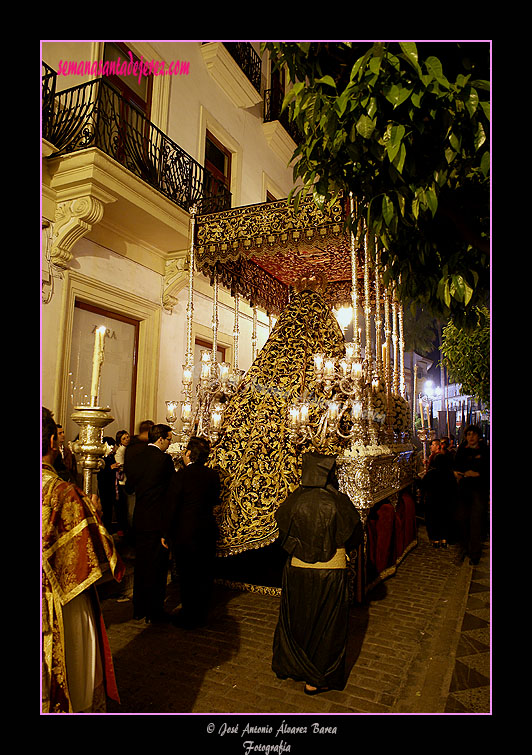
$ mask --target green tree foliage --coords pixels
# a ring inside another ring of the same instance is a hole
[[[286,67],[291,83],[283,104],[303,137],[293,155],[294,179],[300,187],[293,193],[295,200],[311,191],[318,206],[333,203],[340,193],[355,196],[368,228],[380,239],[384,278],[398,283],[398,296],[404,301],[414,301],[442,320],[471,325],[476,307],[485,303],[489,284],[489,47],[487,43],[428,43],[349,42],[343,43],[265,43],[275,64]]]
[[[462,393],[472,395],[488,406],[490,395],[490,317],[489,310],[485,307],[475,308],[476,327],[469,331],[460,328],[451,322],[443,329],[442,338],[442,362],[447,367],[451,381],[462,384]]]
[[[432,315],[418,308],[412,307],[408,307],[404,309],[404,330],[405,352],[413,351],[422,356],[426,356],[437,347],[437,324]]]

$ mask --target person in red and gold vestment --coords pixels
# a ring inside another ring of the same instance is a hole
[[[50,411],[43,408],[42,417],[42,713],[106,712],[106,696],[119,702],[110,649],[94,584],[108,569],[119,582],[124,574],[124,565],[116,552],[113,540],[103,525],[97,502],[87,496],[74,484],[61,479],[54,468],[53,463],[58,451],[57,426]]]

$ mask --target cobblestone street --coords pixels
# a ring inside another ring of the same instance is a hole
[[[233,713],[252,717],[259,714],[312,714],[343,722],[334,714],[490,713],[489,583],[489,551],[487,543],[479,566],[458,562],[456,547],[435,551],[428,542],[424,528],[420,527],[417,545],[399,567],[395,575],[373,589],[363,605],[354,605],[351,610],[348,650],[348,679],[344,689],[310,697],[303,694],[303,685],[290,680],[280,681],[271,670],[272,639],[277,619],[279,597],[249,592],[239,592],[217,585],[211,621],[205,628],[189,631],[166,624],[148,625],[132,619],[132,604],[128,592],[101,600],[115,665],[121,704],[109,703],[108,714],[212,714],[216,727],[242,724],[242,717],[232,718]],[[167,611],[174,611],[180,598],[173,582],[168,584]]]

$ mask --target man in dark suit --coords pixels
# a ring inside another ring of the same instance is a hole
[[[139,431],[137,435],[131,437],[130,442],[126,448],[124,459],[124,472],[127,476],[128,467],[133,464],[137,453],[141,453],[147,447],[149,431],[156,424],[151,420],[143,420],[139,426]]]
[[[164,604],[168,571],[168,550],[162,547],[163,507],[168,488],[175,473],[172,457],[166,453],[172,439],[172,429],[166,424],[155,424],[149,429],[148,442],[142,450],[135,454],[134,464],[130,464],[127,469],[126,489],[136,497],[133,519],[133,526],[135,537],[135,557],[133,594],[134,616],[137,619],[145,618],[147,624],[165,619]]]
[[[205,465],[210,452],[210,443],[203,438],[193,437],[189,441],[183,457],[186,466],[177,472],[170,485],[166,500],[165,522],[163,544],[172,548],[179,576],[182,610],[176,620],[177,624],[185,628],[192,628],[206,624],[211,599],[217,532],[213,509],[219,504],[220,484],[218,473]]]

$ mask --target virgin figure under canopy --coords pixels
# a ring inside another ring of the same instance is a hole
[[[301,457],[310,447],[310,441],[297,446],[291,438],[287,420],[289,406],[304,397],[310,407],[310,422],[316,421],[325,408],[325,396],[315,381],[313,355],[319,351],[337,359],[344,355],[344,336],[333,313],[318,291],[305,286],[317,288],[316,281],[307,280],[280,315],[267,341],[259,353],[225,411],[221,437],[213,450],[209,464],[219,471],[222,490],[220,507],[217,516],[219,532],[217,550],[218,556],[230,556],[269,545],[278,538],[278,528],[274,516],[278,507],[298,485],[301,477]],[[321,449],[322,453],[341,453],[343,443],[337,438]]]

